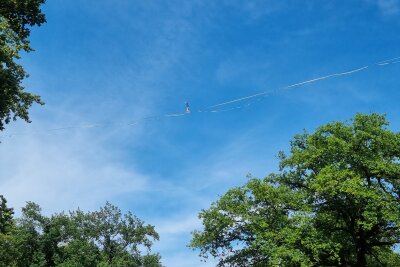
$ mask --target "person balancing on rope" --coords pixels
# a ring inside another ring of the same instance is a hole
[[[191,112],[190,109],[189,103],[187,101],[185,104],[185,113],[187,113],[187,114]]]

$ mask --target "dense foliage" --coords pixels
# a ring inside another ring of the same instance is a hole
[[[252,178],[243,186],[232,189],[225,194],[207,210],[203,210],[200,215],[205,230],[195,232],[191,244],[192,248],[199,249],[202,256],[206,257],[210,255],[219,259],[219,266],[400,266],[400,257],[395,248],[400,241],[400,133],[394,133],[387,129],[388,124],[384,116],[375,114],[367,115],[358,114],[351,122],[339,122],[328,124],[319,128],[312,134],[306,132],[294,137],[289,155],[280,152],[280,172],[270,175],[263,180]]]
[[[36,203],[29,202],[22,210],[22,218],[13,219],[13,209],[9,208],[5,199],[0,195],[0,267],[12,266],[19,267],[46,267],[50,266],[65,267],[91,267],[95,266],[108,267],[136,267],[140,266],[151,267],[161,266],[159,254],[150,254],[152,240],[158,240],[159,236],[151,225],[146,225],[139,219],[130,213],[123,215],[118,208],[108,203],[98,211],[85,213],[79,210],[67,213],[54,214],[50,217],[42,216],[40,207]]]
[[[32,49],[29,44],[30,28],[35,25],[39,26],[45,22],[45,15],[40,11],[40,6],[46,0],[1,0],[0,3],[0,131],[4,129],[4,125],[20,117],[29,123],[28,109],[34,102],[43,104],[39,97],[30,93],[24,91],[24,87],[21,85],[22,81],[27,75],[23,67],[16,61],[20,58],[21,51],[30,52]]]

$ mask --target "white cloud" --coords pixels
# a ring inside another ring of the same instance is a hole
[[[194,266],[194,267],[199,266],[216,266],[216,260],[210,258],[205,262],[202,257],[199,257],[198,252],[186,246],[189,244],[191,237],[191,233],[193,230],[201,228],[201,222],[197,217],[197,213],[189,213],[191,214],[174,215],[167,219],[155,224],[157,230],[160,235],[160,242],[155,245],[155,249],[167,252],[162,254],[162,262],[167,266],[179,267]],[[177,250],[173,247],[177,245],[187,249],[185,249]]]
[[[200,258],[195,251],[194,253],[193,251],[192,255],[188,255],[187,253],[179,253],[166,257],[162,258],[162,262],[167,266],[174,267],[189,267],[187,266],[194,267],[213,267],[217,265],[217,261],[213,259],[210,258],[205,261]]]
[[[41,205],[46,212],[52,212],[77,208],[78,206],[84,209],[96,209],[106,201],[116,195],[123,193],[147,190],[149,178],[139,172],[133,167],[124,166],[118,162],[116,154],[100,146],[97,141],[93,141],[93,136],[85,135],[77,135],[72,138],[64,134],[53,136],[41,135],[21,137],[17,136],[4,140],[0,147],[0,170],[0,182],[1,194],[4,194],[9,201],[11,206],[20,207],[24,205],[25,201],[34,201]]]
[[[201,223],[199,219],[197,217],[197,213],[193,214],[191,214],[184,216],[175,216],[162,221],[162,222],[158,224],[156,223],[157,227],[156,228],[158,232],[161,236],[173,235],[185,233],[189,233],[198,228],[201,227]]]

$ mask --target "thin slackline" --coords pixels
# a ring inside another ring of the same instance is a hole
[[[274,90],[270,91],[266,91],[251,95],[242,97],[235,99],[212,105],[206,107],[203,109],[208,109],[222,106],[249,99],[270,94],[272,94],[280,90],[288,89],[306,84],[313,83],[322,80],[334,77],[348,75],[365,70],[370,67],[368,66],[363,66],[363,67],[344,72],[336,73],[331,74],[311,79],[286,86],[280,87]]]
[[[354,73],[363,71],[373,66],[377,66],[381,67],[386,65],[400,63],[400,57],[393,57],[395,58],[388,59],[347,71],[335,73],[319,77],[285,86],[277,88],[274,90],[266,91],[238,98],[204,107],[203,109],[200,109],[196,112],[208,112],[210,113],[225,112],[243,108],[251,105],[252,103],[248,103],[238,106],[230,108],[218,110],[208,110],[210,109],[227,105],[250,99],[257,98],[253,101],[259,101],[263,98],[267,96],[275,93],[281,90],[289,89],[294,87],[298,87],[302,85],[308,84],[327,79],[334,77],[336,77],[354,74]],[[44,134],[59,131],[71,129],[81,129],[88,128],[103,127],[112,125],[117,126],[129,126],[138,124],[142,122],[150,120],[163,118],[168,117],[178,117],[188,115],[191,113],[189,111],[184,113],[168,113],[164,114],[147,116],[133,121],[122,123],[94,123],[74,126],[55,128],[47,129],[43,131],[38,132],[34,132],[33,134]],[[18,135],[27,135],[32,133],[12,133],[10,134],[3,135],[3,137],[10,137]]]
[[[113,122],[105,123],[97,123],[87,124],[72,126],[46,129],[42,131],[38,131],[29,133],[13,133],[2,135],[2,137],[6,137],[21,136],[34,134],[35,135],[51,134],[55,132],[60,131],[74,129],[84,129],[100,127],[113,126],[115,127],[120,126],[130,126],[138,124],[142,122],[151,120],[158,119],[165,117],[175,117],[187,115],[187,113],[167,113],[169,114],[154,115],[143,117],[133,121],[122,123],[111,123]]]
[[[393,58],[381,61],[377,63],[374,63],[378,65],[385,63],[399,60],[400,58],[400,57],[395,57]]]
[[[400,63],[400,57],[395,57],[393,58],[377,62],[370,65],[363,66],[358,68],[343,72],[335,73],[319,77],[304,81],[289,85],[281,87],[271,91],[266,91],[234,99],[220,103],[214,104],[206,107],[198,111],[203,112],[218,112],[218,110],[208,111],[206,110],[209,109],[226,105],[261,96],[264,96],[275,93],[280,90],[290,89],[291,88],[300,86],[305,84],[312,83],[322,80],[327,79],[334,77],[349,75],[353,74],[357,72],[363,71],[373,66],[384,66],[389,64],[393,64]],[[235,109],[237,108],[232,108]]]

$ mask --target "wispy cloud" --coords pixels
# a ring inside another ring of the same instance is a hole
[[[383,15],[395,15],[399,14],[400,10],[400,0],[376,0],[376,3],[380,11]]]
[[[236,8],[242,12],[247,15],[250,20],[255,20],[272,13],[283,9],[288,6],[287,2],[283,1],[259,0],[251,0],[249,1],[223,1],[223,3],[229,6]]]
[[[198,256],[196,253],[189,255],[186,253],[176,253],[176,254],[169,255],[167,260],[168,264],[165,266],[178,267],[189,267],[187,266],[194,267],[213,267],[217,265],[217,261],[209,257],[206,261]]]
[[[46,212],[53,212],[80,207],[84,209],[96,209],[106,201],[121,193],[144,191],[148,189],[149,178],[139,172],[133,167],[128,167],[119,163],[116,154],[102,148],[91,136],[83,135],[78,135],[72,138],[61,135],[50,136],[43,135],[18,137],[6,140],[1,144],[0,163],[1,174],[0,179],[1,193],[8,198],[13,207],[22,207],[27,200],[34,201],[42,205]]]
[[[157,229],[161,236],[171,235],[185,233],[189,233],[195,229],[200,227],[201,224],[199,219],[197,217],[197,213],[193,214],[191,214],[184,216],[177,216],[175,215],[167,220],[163,220],[160,224],[159,222],[158,225]]]
[[[95,208],[119,194],[125,193],[142,192],[148,190],[151,178],[141,172],[121,155],[124,145],[134,146],[140,142],[140,135],[145,134],[146,124],[128,128],[119,127],[118,123],[123,123],[154,114],[154,106],[162,102],[169,85],[167,77],[175,73],[191,39],[191,30],[189,21],[174,16],[180,9],[167,16],[162,16],[155,21],[148,19],[147,26],[151,26],[154,38],[149,38],[148,44],[136,47],[141,51],[125,50],[126,57],[121,57],[121,52],[124,48],[107,50],[112,44],[103,33],[103,28],[94,27],[81,43],[79,49],[71,50],[67,56],[62,53],[55,54],[64,64],[56,68],[52,65],[56,60],[47,65],[41,64],[40,58],[33,62],[27,59],[26,63],[32,76],[27,82],[28,87],[42,88],[46,90],[37,93],[44,96],[46,106],[34,109],[32,115],[33,125],[18,127],[11,126],[4,134],[16,132],[24,134],[3,141],[0,146],[0,193],[5,195],[16,208],[23,206],[25,201],[30,200],[37,202],[50,212],[79,207]],[[110,125],[94,130],[83,129],[62,131],[54,135],[47,135],[44,130],[61,127],[65,127],[98,122]],[[119,8],[119,20],[124,20],[126,29],[135,29],[137,21],[132,21],[132,14],[125,9]],[[120,24],[111,25],[107,15],[101,17],[109,30],[119,30]],[[92,5],[83,6],[89,10],[81,10],[82,14],[93,16]],[[125,45],[136,41],[135,36],[127,36],[124,40]],[[104,57],[98,57],[92,52],[96,50],[107,52]],[[56,48],[66,40],[56,39],[52,45]],[[45,51],[47,47],[37,46],[37,51]],[[49,8],[59,11],[57,5],[53,5]],[[89,67],[96,64],[101,67],[94,69]],[[151,23],[162,25],[160,29]],[[63,2],[64,6],[70,4]]]
[[[201,222],[197,217],[197,213],[188,213],[190,214],[174,215],[162,221],[155,223],[157,231],[159,232],[161,242],[154,247],[157,249],[165,252],[162,260],[169,266],[179,267],[194,266],[216,266],[216,261],[211,258],[205,262],[202,258],[198,256],[198,251],[195,251],[187,247],[191,238],[191,233],[193,230],[201,228]],[[184,249],[177,250],[175,246],[180,246],[187,249],[185,252]]]

